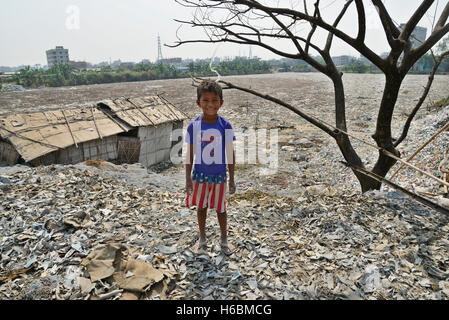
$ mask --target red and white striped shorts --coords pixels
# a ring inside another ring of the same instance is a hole
[[[202,209],[204,208],[215,209],[217,213],[221,213],[226,212],[226,189],[227,191],[226,183],[219,184],[199,183],[193,179],[193,193],[190,195],[187,194],[186,202],[186,206],[190,209],[190,206],[197,206],[197,208]]]

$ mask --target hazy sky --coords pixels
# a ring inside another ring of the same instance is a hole
[[[0,0],[0,66],[47,64],[45,51],[58,45],[68,48],[71,60],[98,63],[102,61],[117,60],[138,62],[145,58],[155,62],[157,56],[157,36],[159,32],[163,43],[175,43],[176,33],[179,24],[172,19],[191,19],[192,9],[182,7],[172,0]],[[379,19],[370,1],[366,0],[367,20],[367,45],[378,53],[388,50],[388,44],[384,38]],[[193,58],[206,58],[212,56],[217,46],[212,44],[205,45],[190,44],[175,48],[162,47],[164,58],[172,57]],[[397,24],[406,21],[421,2],[417,0],[385,0],[384,2]],[[229,44],[222,44],[215,56],[223,57],[227,56],[248,55],[249,47]],[[435,9],[440,12],[448,0],[439,0],[419,24],[430,29]],[[342,6],[345,0],[322,0],[323,14],[332,14]],[[351,11],[342,22],[342,28],[350,33],[357,23],[355,11]],[[354,50],[337,41],[331,54],[336,55],[347,54],[358,55]],[[203,36],[202,30],[193,31],[186,26],[179,30],[184,39],[191,37],[196,38]],[[252,55],[265,59],[277,57],[263,48],[252,47]],[[296,1],[290,0],[286,3],[291,3]]]

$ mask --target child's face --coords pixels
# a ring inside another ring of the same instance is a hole
[[[203,114],[206,116],[216,116],[219,110],[223,103],[223,99],[220,99],[219,95],[213,92],[205,92],[201,94],[200,100],[196,100],[199,107],[203,110]]]

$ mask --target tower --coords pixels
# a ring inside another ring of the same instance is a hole
[[[158,35],[158,55],[157,62],[161,62],[161,60],[163,60],[162,52],[161,47],[161,43],[159,33]]]

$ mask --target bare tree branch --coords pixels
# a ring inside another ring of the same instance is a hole
[[[271,12],[267,12],[270,17],[277,23],[293,42],[303,60],[307,62],[320,71],[325,74],[328,74],[329,71],[306,53],[305,53],[303,49],[296,38],[290,30]],[[319,4],[319,1],[317,1],[317,4]]]
[[[336,19],[333,25],[334,28],[336,28],[346,12],[348,8],[351,4],[353,1],[354,0],[351,0],[347,1],[340,13]],[[329,55],[329,53],[333,38],[333,34],[334,33],[330,32],[329,33],[324,51],[328,53]],[[363,27],[359,25],[359,34],[361,29],[362,30]],[[357,3],[359,2],[361,1],[357,1]],[[359,17],[360,19],[360,14]]]
[[[400,34],[398,38],[400,41],[407,42],[418,23],[432,5],[434,2],[434,0],[424,0],[414,13],[407,23],[405,25]]]
[[[408,55],[404,55],[404,58],[399,69],[400,74],[405,76],[405,75],[409,70],[419,59],[423,55],[428,51],[440,40],[447,34],[449,33],[449,24],[446,24],[445,26],[439,29],[436,28],[434,32],[430,35],[424,43],[420,46],[418,48],[412,49]]]
[[[248,44],[257,45],[262,47],[278,55],[289,58],[296,59],[302,59],[302,56],[299,54],[293,54],[281,51],[259,40],[258,41],[250,39],[234,32],[227,28],[227,27],[215,24],[205,24],[199,25],[194,22],[191,22],[179,20],[174,20],[181,23],[188,24],[199,27],[214,27],[223,30],[226,34],[222,39],[212,40],[214,39],[207,40],[203,39],[191,40],[179,41],[172,45],[166,45],[173,48],[177,47],[183,44],[192,43],[209,43],[228,42],[240,44]],[[228,35],[235,37],[236,39],[229,38]]]
[[[364,6],[362,0],[355,0],[358,14],[358,28],[359,26],[358,34],[356,40],[356,41],[360,43],[364,43],[366,34],[366,16]]]
[[[381,58],[370,49],[363,43],[360,43],[355,39],[349,36],[345,33],[335,28],[322,20],[321,17],[312,17],[301,12],[287,8],[268,7],[261,4],[257,1],[253,0],[235,0],[234,3],[248,6],[254,8],[258,9],[266,13],[271,12],[271,13],[284,14],[284,15],[294,17],[298,19],[302,19],[312,23],[332,33],[364,55],[368,59],[379,68],[384,71],[385,67],[385,64]]]
[[[322,19],[320,8],[320,0],[315,1],[313,15],[309,14],[306,0],[302,12],[294,9],[269,6],[265,5],[269,1],[247,0],[175,0],[189,6],[200,8],[192,21],[178,21],[193,27],[206,28],[208,39],[178,41],[173,47],[188,43],[210,43],[225,42],[256,45],[283,57],[303,60],[332,80],[334,87],[335,115],[336,127],[332,126],[308,115],[287,103],[271,96],[262,94],[254,90],[240,87],[222,80],[217,80],[229,89],[237,89],[276,103],[289,109],[333,137],[346,161],[354,168],[364,168],[361,158],[353,148],[349,136],[342,133],[346,131],[346,115],[344,86],[340,72],[332,60],[330,53],[334,36],[355,49],[380,69],[385,75],[385,85],[377,116],[376,130],[373,137],[380,151],[371,173],[384,178],[396,161],[400,161],[400,154],[396,148],[406,138],[411,123],[418,110],[422,105],[430,89],[434,75],[446,53],[436,61],[421,99],[409,115],[400,138],[394,142],[391,131],[393,115],[402,81],[414,63],[438,42],[449,30],[449,26],[446,22],[449,16],[449,2],[442,12],[434,29],[428,39],[417,48],[412,48],[410,38],[417,24],[435,0],[423,0],[401,31],[397,27],[381,0],[371,0],[376,8],[391,50],[389,56],[384,60],[366,46],[366,15],[363,0],[346,0],[332,25]],[[356,6],[358,25],[358,34],[354,38],[337,28],[340,23],[353,2]],[[381,187],[380,181],[354,170],[363,192]],[[296,52],[288,52],[271,43],[273,39],[288,39]],[[313,43],[312,39],[317,30],[329,32],[323,50],[317,42]],[[311,48],[319,53],[324,60],[324,65],[308,53]],[[310,29],[301,37],[297,29],[302,24],[310,24]],[[265,21],[271,21],[273,26],[266,28]],[[221,11],[228,12],[222,16]],[[402,59],[398,65],[401,54]]]
[[[380,0],[372,0],[373,5],[376,7],[379,16],[386,35],[387,36],[387,40],[391,48],[396,48],[400,45],[400,41],[397,40],[400,34],[400,30],[395,26],[382,1]]]
[[[412,121],[419,109],[420,109],[428,94],[432,85],[434,78],[434,76],[444,58],[449,56],[449,51],[446,51],[438,57],[430,74],[429,75],[428,81],[423,93],[417,104],[414,108],[411,113],[408,117],[404,126],[402,134],[394,144],[394,147],[397,147],[406,137]]]
[[[439,28],[443,28],[443,27],[446,23],[449,17],[449,3],[447,3],[441,14],[439,19],[435,27],[435,29]]]
[[[309,49],[312,37],[315,32],[317,28],[317,25],[312,23],[311,24],[311,30],[309,33],[307,38],[305,50],[306,54],[310,53],[309,52]],[[315,5],[314,17],[319,16],[319,3],[318,1]],[[306,7],[306,1],[304,0],[305,12],[308,15]]]
[[[298,51],[301,55],[305,55],[305,54],[303,49],[295,37],[289,29],[289,28],[284,25],[273,13],[269,12],[267,12],[272,19],[281,27],[283,31],[287,34],[294,44]]]
[[[219,79],[219,83],[222,83],[228,87],[226,88],[235,89],[249,93],[269,101],[271,101],[285,107],[290,110],[302,117],[302,118],[316,126],[331,136],[335,138],[336,134],[332,129],[326,126],[322,123],[311,117],[289,104],[277,98],[267,95],[263,94],[251,89],[245,88],[238,86],[226,81],[220,80]]]
[[[443,10],[437,23],[433,31],[429,37],[418,47],[407,52],[404,56],[403,60],[399,69],[400,72],[403,77],[416,62],[423,55],[428,51],[442,38],[449,32],[449,23],[446,23],[448,19],[449,15],[449,1]],[[400,37],[404,36],[407,26],[410,22],[410,27],[414,25],[413,23],[421,16],[425,14],[425,12],[422,12],[422,7],[429,8],[429,2],[434,2],[429,0],[424,2],[409,21],[406,26],[402,32]]]

